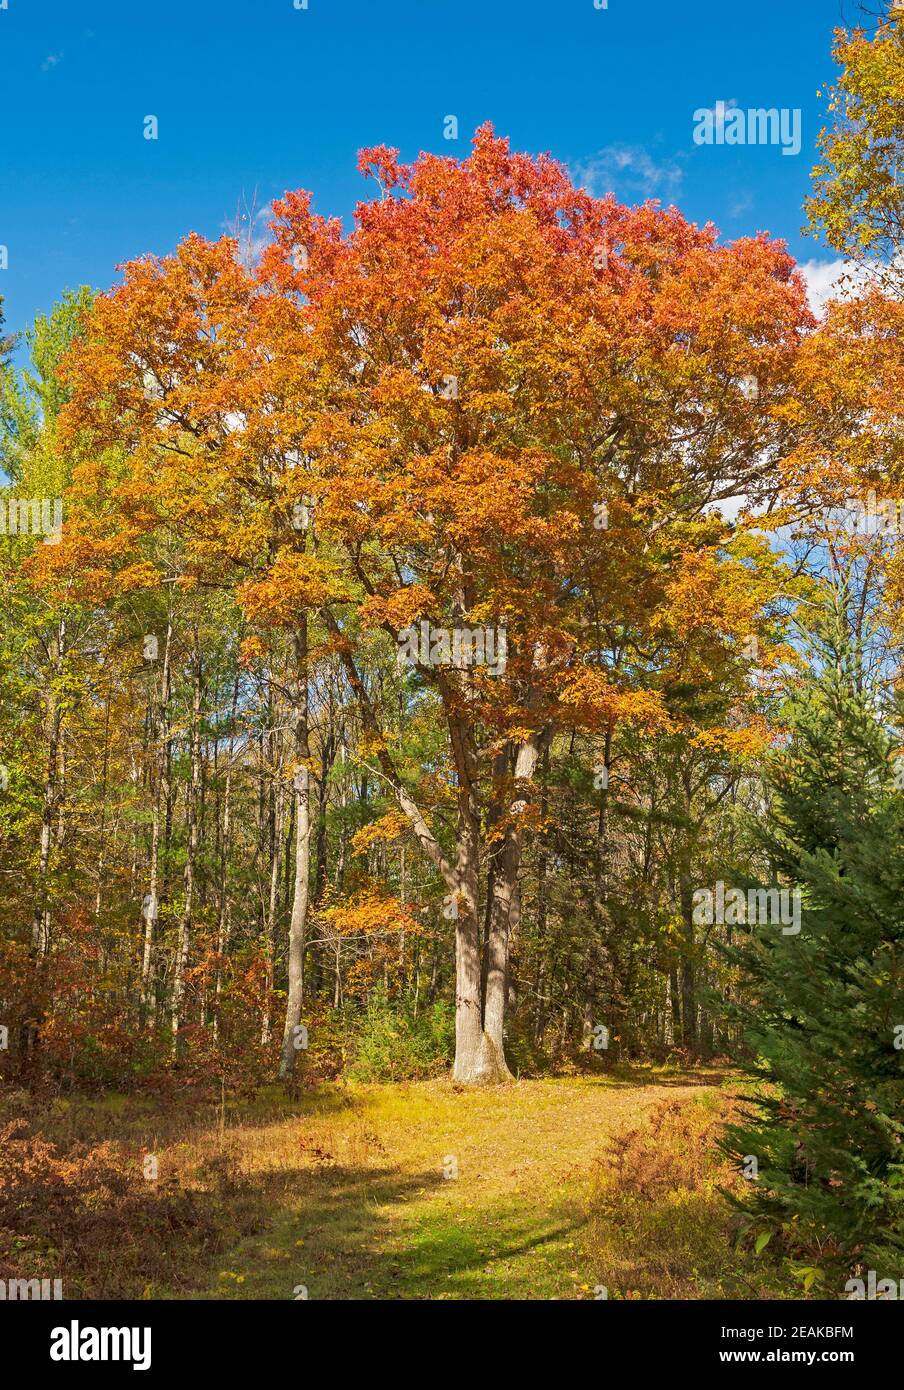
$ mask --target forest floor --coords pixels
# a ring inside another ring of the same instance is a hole
[[[169,1276],[166,1265],[151,1267],[139,1249],[145,1217],[132,1218],[119,1251],[109,1250],[110,1265],[101,1283],[87,1266],[83,1290],[102,1297],[269,1299],[454,1299],[747,1298],[782,1296],[761,1261],[735,1249],[732,1212],[717,1188],[731,1179],[713,1143],[737,1087],[736,1077],[715,1069],[630,1068],[612,1073],[525,1080],[493,1090],[459,1091],[448,1080],[382,1085],[329,1084],[289,1102],[276,1087],[249,1101],[226,1101],[221,1111],[153,1110],[121,1096],[80,1105],[66,1121],[67,1102],[56,1102],[54,1128],[91,1139],[112,1138],[135,1153],[155,1152],[160,1170],[154,1189],[212,1202],[218,1219],[203,1239],[189,1231],[173,1237],[196,1247],[179,1251]],[[129,1267],[140,1280],[135,1292],[121,1284]]]

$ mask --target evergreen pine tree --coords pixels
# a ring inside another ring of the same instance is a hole
[[[749,925],[730,955],[747,979],[746,1004],[737,1010],[754,1060],[743,1063],[762,1084],[743,1121],[728,1130],[725,1147],[738,1163],[755,1156],[759,1173],[745,1207],[753,1209],[761,1240],[780,1227],[787,1253],[834,1276],[860,1268],[875,1268],[880,1279],[904,1277],[904,789],[893,738],[873,695],[862,687],[863,655],[847,636],[844,599],[832,603],[816,625],[813,673],[791,700],[789,741],[770,769],[771,817],[758,836],[778,881],[801,890],[800,934],[785,934],[773,924]]]

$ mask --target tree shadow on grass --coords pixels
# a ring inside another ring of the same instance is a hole
[[[599,1084],[607,1088],[618,1089],[641,1089],[647,1087],[703,1087],[718,1088],[732,1077],[733,1073],[729,1070],[690,1066],[664,1072],[642,1067],[635,1067],[628,1064],[619,1064],[610,1072],[588,1072],[581,1077],[586,1082]]]
[[[319,1169],[299,1168],[258,1177],[257,1195],[270,1206],[271,1218],[259,1235],[245,1241],[230,1254],[212,1297],[248,1299],[293,1298],[302,1286],[308,1298],[342,1300],[512,1298],[545,1297],[561,1261],[554,1262],[553,1246],[566,1240],[583,1221],[579,1212],[566,1209],[538,1214],[528,1198],[490,1208],[454,1208],[428,1202],[410,1221],[405,1216],[406,1204],[438,1192],[447,1183],[438,1171],[405,1173],[396,1168],[330,1166]]]
[[[413,1232],[403,1255],[399,1278],[405,1291],[397,1297],[468,1299],[524,1299],[549,1297],[565,1291],[561,1273],[563,1258],[556,1258],[556,1248],[565,1244],[582,1221],[569,1212],[535,1214],[526,1200],[519,1210],[497,1211],[495,1220],[489,1225],[457,1216],[435,1217]]]
[[[155,1150],[173,1143],[195,1143],[217,1131],[221,1116],[220,1103],[213,1099],[195,1100],[137,1093],[96,1098],[76,1095],[51,1103],[29,1115],[30,1127],[51,1141],[60,1144],[118,1141],[141,1151]],[[366,1100],[333,1083],[302,1091],[292,1100],[282,1088],[274,1085],[248,1099],[226,1096],[223,1116],[225,1133],[235,1128],[263,1129],[292,1120],[308,1120],[358,1111],[366,1105]]]

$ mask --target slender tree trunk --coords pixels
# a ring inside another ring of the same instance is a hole
[[[511,743],[507,741],[494,758],[492,767],[493,789],[485,825],[485,837],[491,844],[488,854],[484,900],[482,951],[482,999],[486,1000],[491,951],[491,933],[494,905],[494,894],[497,866],[503,847],[503,842],[495,837],[495,829],[503,812],[503,803],[510,788],[509,784]]]
[[[60,619],[52,647],[47,689],[47,757],[43,792],[37,878],[32,926],[32,952],[37,961],[42,960],[49,950],[50,942],[49,913],[49,883],[51,850],[53,839],[53,825],[59,794],[59,761],[62,714],[62,707],[56,683],[61,674],[66,647],[66,619]]]
[[[333,723],[334,716],[331,704],[330,715],[330,724],[323,741],[321,756],[321,772],[318,784],[318,808],[316,841],[314,902],[319,903],[326,888],[328,873],[327,822],[327,809],[329,797],[329,777],[339,746],[339,737]]]
[[[284,798],[281,781],[275,777],[272,806],[272,820],[270,846],[271,859],[265,944],[265,994],[261,1035],[262,1045],[268,1045],[271,1039],[276,937],[279,901],[280,859]]]
[[[308,905],[311,844],[310,785],[308,720],[307,616],[302,618],[295,640],[296,682],[294,705],[295,759],[294,798],[296,825],[294,889],[289,933],[287,1006],[279,1071],[280,1078],[290,1078],[294,1073],[304,988],[304,954]]]
[[[101,785],[101,802],[100,815],[97,882],[95,905],[95,920],[99,925],[102,906],[107,851],[106,836],[106,815],[109,771],[110,736],[110,726],[112,695],[112,677],[108,687],[105,708],[104,745]]]
[[[681,1004],[678,973],[677,968],[673,966],[669,971],[669,988],[671,1017],[672,1039],[674,1045],[679,1045],[682,1037],[681,1016]]]
[[[190,738],[190,780],[188,789],[186,813],[187,823],[187,849],[184,876],[184,909],[181,917],[178,941],[174,965],[171,1011],[171,1028],[174,1052],[177,1050],[185,976],[189,958],[193,920],[195,873],[198,844],[199,818],[198,814],[201,778],[201,746],[200,727],[203,684],[201,652],[196,649],[194,667],[193,696]]]
[[[220,854],[216,948],[215,993],[213,1028],[214,1040],[219,1039],[219,1019],[224,959],[231,933],[231,905],[229,895],[229,867],[231,848],[232,810],[232,778],[235,759],[235,751],[233,746],[240,679],[237,674],[234,679],[227,746],[227,765],[223,796],[222,829],[220,840]]]
[[[170,618],[167,634],[162,687],[162,701],[159,708],[160,730],[163,752],[161,771],[162,804],[164,809],[162,878],[160,892],[162,897],[169,901],[172,895],[172,886],[170,882],[173,861],[172,842],[175,790],[175,783],[173,775],[173,740],[170,717],[173,675],[172,668],[172,631]]]
[[[692,900],[693,896],[690,875],[687,869],[683,867],[680,882],[681,909],[684,927],[684,951],[681,974],[682,1028],[682,1039],[684,1046],[694,1053],[697,1048],[697,1018],[695,964],[695,942]]]
[[[406,857],[404,843],[400,851],[399,874],[399,899],[400,907],[404,912],[406,903]],[[401,926],[399,937],[399,968],[401,987],[405,989],[406,937],[404,926]]]
[[[151,763],[156,765],[151,784],[152,818],[148,878],[148,893],[143,904],[144,934],[141,974],[141,1013],[149,1026],[153,1026],[156,1013],[156,928],[159,912],[158,902],[161,793],[168,798],[169,779],[167,774],[168,744],[168,701],[170,671],[172,624],[168,621],[161,688],[162,696],[159,702],[155,700],[151,724],[152,745]]]

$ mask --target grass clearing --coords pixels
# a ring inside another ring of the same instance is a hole
[[[716,1069],[633,1068],[611,1073],[527,1080],[493,1090],[462,1091],[446,1080],[380,1085],[334,1083],[288,1101],[278,1088],[192,1113],[143,1101],[56,1101],[42,1119],[42,1135],[61,1144],[108,1141],[130,1156],[145,1200],[155,1200],[141,1177],[142,1156],[153,1152],[159,1165],[153,1194],[188,1192],[205,1217],[193,1255],[172,1279],[155,1275],[124,1296],[292,1300],[304,1286],[310,1299],[593,1299],[600,1284],[615,1298],[765,1297],[761,1275],[732,1246],[730,1213],[716,1187],[726,1176],[711,1148],[720,1118],[730,1104],[732,1078]],[[80,1292],[114,1297],[106,1280],[101,1290],[92,1278],[91,1251],[81,1251]]]

